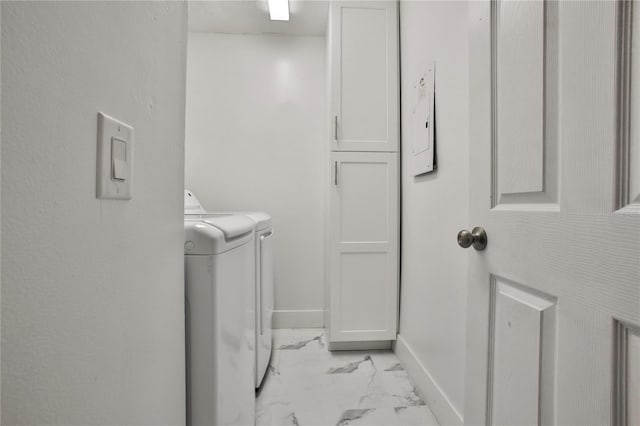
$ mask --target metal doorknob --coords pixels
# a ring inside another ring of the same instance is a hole
[[[462,230],[458,233],[457,238],[458,245],[463,248],[467,248],[473,245],[473,249],[480,251],[485,249],[487,245],[487,235],[485,230],[481,227],[475,227],[471,232],[467,230]]]

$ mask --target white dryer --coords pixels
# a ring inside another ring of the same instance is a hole
[[[272,350],[272,322],[274,303],[273,232],[271,216],[263,212],[253,212],[213,213],[206,211],[193,192],[184,190],[185,217],[221,217],[231,215],[244,215],[255,221],[255,285],[254,289],[255,299],[254,303],[255,319],[255,337],[254,342],[255,352],[254,383],[256,389],[260,386],[268,368]]]
[[[218,425],[254,425],[255,419],[254,364],[255,315],[253,310],[255,275],[255,223],[244,215],[226,215],[215,217],[192,218],[185,216],[185,293],[187,384],[187,424],[193,426]]]
[[[250,218],[256,223],[255,234],[255,249],[256,267],[255,290],[256,299],[255,304],[256,319],[255,330],[255,351],[256,357],[255,380],[255,387],[259,388],[268,368],[272,349],[272,321],[274,305],[274,279],[273,256],[274,251],[273,244],[273,231],[271,217],[267,213],[259,212],[238,212]]]

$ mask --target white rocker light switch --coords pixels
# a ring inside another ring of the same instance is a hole
[[[111,176],[112,180],[121,181],[125,181],[127,178],[127,176],[126,142],[122,141],[118,139],[112,138],[111,145],[111,152],[112,172]]]
[[[128,200],[132,198],[133,129],[128,125],[99,112],[98,117],[98,133],[96,197],[100,199],[121,199]]]

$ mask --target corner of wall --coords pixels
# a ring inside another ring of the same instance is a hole
[[[439,385],[427,369],[420,361],[403,336],[399,334],[393,348],[394,352],[409,375],[414,380],[419,393],[428,403],[429,407],[441,425],[454,426],[459,426],[463,425],[463,416],[454,406],[444,391]]]

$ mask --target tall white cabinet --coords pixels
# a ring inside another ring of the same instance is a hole
[[[329,62],[330,181],[328,201],[329,207],[327,269],[328,334],[330,349],[383,347],[396,338],[398,310],[399,178],[399,157],[398,4],[393,1],[331,2],[328,36]]]

